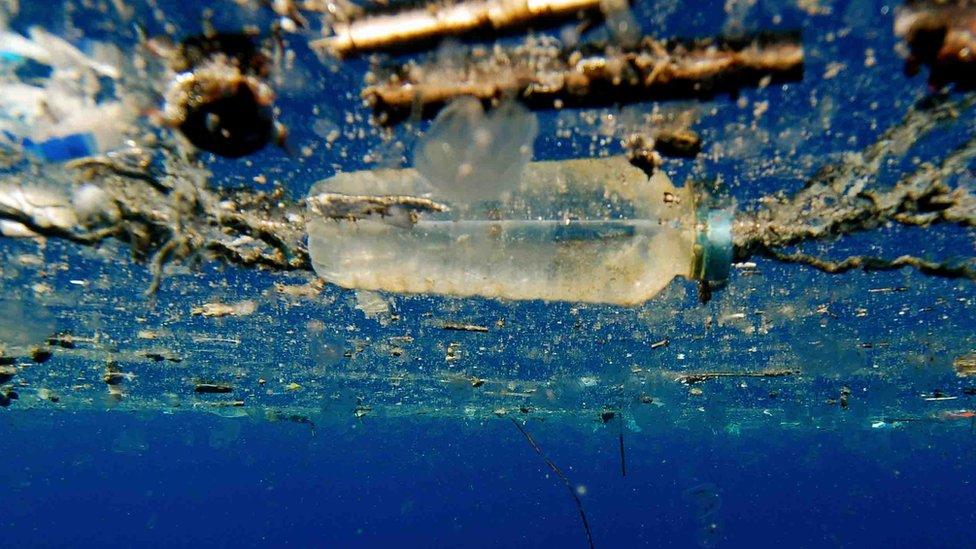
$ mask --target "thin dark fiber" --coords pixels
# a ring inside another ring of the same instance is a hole
[[[516,420],[512,417],[512,422],[525,438],[530,445],[564,484],[571,495],[577,507],[586,535],[588,546],[593,549],[594,545],[589,525],[584,510],[582,503],[571,482],[553,461],[547,457],[540,446],[526,429]]]

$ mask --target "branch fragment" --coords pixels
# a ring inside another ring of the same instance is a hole
[[[976,104],[976,94],[969,94],[956,102],[944,97],[911,110],[901,123],[885,132],[879,140],[860,154],[849,155],[841,165],[825,167],[807,183],[806,187],[791,198],[768,197],[759,211],[741,214],[732,229],[737,261],[757,254],[788,262],[806,264],[826,272],[839,273],[854,269],[871,270],[889,270],[910,265],[927,274],[955,278],[972,278],[972,267],[962,264],[937,263],[906,255],[892,260],[858,256],[835,263],[804,254],[789,254],[779,250],[803,241],[825,239],[872,229],[891,221],[907,225],[926,226],[937,223],[951,223],[976,228],[976,197],[971,190],[962,186],[953,189],[945,181],[965,171],[967,166],[976,156],[976,137],[970,138],[942,159],[938,166],[926,164],[904,177],[888,190],[868,189],[869,182],[876,178],[887,158],[903,155],[921,136],[962,115]]]
[[[521,25],[536,19],[566,17],[583,11],[594,10],[600,6],[600,0],[462,0],[456,3],[432,4],[396,13],[370,15],[347,22],[335,22],[332,26],[333,35],[313,42],[309,45],[341,58],[356,53],[405,45],[442,36],[457,35],[480,29],[498,29]]]
[[[591,46],[569,51],[550,41],[530,42],[513,48],[475,49],[454,59],[437,58],[423,65],[409,64],[395,68],[388,74],[374,74],[378,82],[364,89],[363,96],[378,112],[396,116],[417,107],[435,107],[457,97],[468,95],[484,100],[515,97],[525,102],[547,108],[555,104],[574,105],[602,104],[667,97],[706,97],[722,92],[779,81],[792,81],[802,77],[804,54],[798,33],[759,34],[740,39],[714,38],[660,41],[647,36],[634,48],[619,49]]]
[[[910,255],[904,255],[891,259],[860,255],[848,257],[839,261],[833,261],[802,253],[785,253],[774,250],[765,250],[763,254],[782,262],[804,264],[827,273],[833,274],[844,273],[852,270],[879,271],[897,270],[903,267],[912,267],[927,275],[953,279],[963,279],[976,280],[976,265],[972,261],[960,263],[937,262]]]

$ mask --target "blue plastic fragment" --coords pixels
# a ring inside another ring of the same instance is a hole
[[[43,160],[55,162],[69,160],[92,155],[98,152],[97,145],[94,137],[90,132],[81,134],[72,134],[67,136],[52,138],[39,143],[35,143],[28,139],[24,139],[24,149],[29,153]]]
[[[0,51],[0,62],[13,63],[20,63],[26,60],[23,56],[12,52],[6,51]]]

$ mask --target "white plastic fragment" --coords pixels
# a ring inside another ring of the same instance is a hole
[[[30,217],[33,223],[43,229],[55,228],[65,230],[69,230],[76,226],[78,222],[77,216],[67,196],[52,187],[38,186],[25,186],[8,182],[0,184],[0,209],[4,209],[19,213]],[[11,237],[34,237],[38,235],[22,223],[8,219],[0,221],[0,235]]]
[[[526,166],[533,156],[533,143],[538,131],[538,123],[534,114],[516,102],[508,102],[486,113],[479,101],[471,97],[463,97],[453,101],[441,111],[415,150],[415,166],[418,172],[447,198],[464,203],[497,198],[517,185]]]
[[[90,224],[102,222],[112,223],[118,220],[121,215],[117,206],[105,191],[96,185],[86,184],[73,191],[72,201],[77,217],[83,222]]]

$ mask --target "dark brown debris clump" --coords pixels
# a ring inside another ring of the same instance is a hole
[[[976,87],[976,0],[909,0],[898,12],[895,22],[895,34],[905,40],[909,50],[905,62],[905,73],[912,76],[918,73],[922,65],[930,67],[929,84],[935,88],[940,88],[951,82],[969,88]]]
[[[17,368],[14,366],[5,364],[0,366],[0,383],[4,383],[11,380],[15,376],[17,372]]]
[[[186,39],[170,53],[170,68],[174,74],[165,93],[165,103],[161,118],[162,124],[177,128],[196,147],[222,156],[234,158],[248,155],[261,149],[270,141],[282,142],[284,131],[276,122],[273,109],[275,94],[268,81],[271,68],[271,59],[254,37],[246,34],[216,34],[211,36],[197,36]]]
[[[227,384],[217,383],[196,383],[194,387],[194,392],[205,394],[222,394],[231,393],[233,390],[233,386]]]
[[[662,156],[682,158],[695,158],[702,149],[701,139],[698,133],[688,128],[670,129],[656,129],[652,132],[634,132],[624,138],[623,143],[629,161],[634,165],[650,173],[662,165],[663,161]]]
[[[13,400],[19,400],[19,394],[11,387],[0,387],[0,407],[8,407]]]

